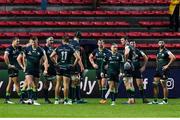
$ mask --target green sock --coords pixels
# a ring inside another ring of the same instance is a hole
[[[10,99],[10,93],[6,91],[6,95],[5,99],[8,100]]]

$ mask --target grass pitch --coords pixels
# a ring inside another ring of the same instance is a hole
[[[136,100],[136,104],[132,105],[128,105],[122,104],[120,103],[123,102],[128,99],[117,99],[116,104],[115,106],[110,106],[110,99],[108,103],[103,105],[99,103],[99,99],[87,99],[89,103],[85,104],[81,104],[65,105],[61,104],[57,105],[51,104],[43,104],[44,100],[42,99],[37,100],[41,103],[41,106],[28,105],[16,104],[12,105],[8,104],[4,104],[4,99],[0,99],[0,117],[5,118],[15,118],[19,117],[20,118],[24,117],[33,118],[33,117],[38,118],[42,117],[43,118],[50,118],[50,117],[54,118],[58,117],[63,118],[75,118],[79,117],[88,118],[122,118],[120,117],[126,118],[149,117],[158,118],[163,117],[161,118],[168,117],[180,117],[180,99],[169,99],[169,104],[167,105],[154,105],[142,104],[141,100],[139,99]],[[18,100],[17,99],[13,99],[13,101],[18,102]]]

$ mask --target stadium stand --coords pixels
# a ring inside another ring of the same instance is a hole
[[[12,3],[9,3],[5,0],[0,0],[0,34],[1,44],[0,46],[1,52],[8,46],[10,42],[9,39],[16,36],[20,37],[25,44],[30,36],[35,36],[39,37],[41,43],[44,44],[46,37],[53,36],[57,40],[64,35],[69,35],[71,38],[77,30],[82,32],[82,37],[84,41],[88,40],[93,41],[99,38],[103,38],[107,42],[106,47],[110,47],[110,43],[114,42],[119,44],[120,37],[127,35],[131,40],[135,40],[139,48],[144,50],[148,55],[151,60],[155,60],[155,52],[158,47],[157,43],[159,39],[163,39],[167,44],[167,48],[172,50],[176,56],[179,61],[180,57],[180,42],[179,44],[180,32],[173,32],[169,31],[169,17],[168,10],[169,0],[103,0],[100,9],[94,11],[89,9],[91,6],[91,0],[48,0],[49,7],[47,11],[42,11],[39,9],[41,0],[16,0]],[[173,66],[180,66],[178,60]],[[0,58],[1,62],[3,60],[2,53]],[[6,10],[4,10],[3,6],[6,6]],[[119,49],[122,49],[121,45]]]

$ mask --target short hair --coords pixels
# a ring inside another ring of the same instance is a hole
[[[104,43],[104,40],[103,39],[99,39],[97,43],[100,43],[98,42],[103,43]]]
[[[81,36],[81,31],[80,33],[79,31],[75,33],[75,37],[80,38]]]
[[[121,39],[123,38],[128,41],[129,39],[129,37],[127,36],[123,36]]]
[[[31,37],[30,39],[34,41],[38,40],[39,39],[35,36]]]
[[[55,39],[52,37],[48,37],[46,40],[46,42],[49,41],[53,41]]]
[[[12,42],[19,39],[18,37],[13,37],[12,40]]]
[[[162,40],[160,40],[159,39],[158,44],[164,44],[166,43]]]
[[[66,35],[62,37],[62,40],[67,43],[69,42],[69,37]]]
[[[130,41],[129,43],[133,43],[133,44],[137,42],[133,41]]]

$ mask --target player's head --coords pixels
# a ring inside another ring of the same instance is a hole
[[[135,41],[131,41],[130,44],[131,46],[136,47],[136,42]]]
[[[111,51],[113,52],[117,52],[118,48],[118,45],[115,43],[114,42],[111,46]]]
[[[52,45],[53,42],[54,44],[54,38],[52,37],[48,37],[46,40],[46,44],[48,45]]]
[[[12,40],[12,44],[15,46],[19,46],[20,40],[18,37],[14,37]]]
[[[165,42],[163,40],[159,40],[158,44],[159,46],[159,48],[163,49],[165,46]]]
[[[98,44],[99,49],[100,48],[104,48],[104,40],[100,39],[99,39],[97,44]]]
[[[125,36],[120,39],[121,41],[121,43],[124,47],[128,42],[128,37],[126,36]]]
[[[33,41],[31,36],[27,44],[26,45],[27,48],[28,46],[32,45]]]
[[[77,38],[79,40],[81,36],[81,32],[77,31],[79,32],[76,32],[74,37],[75,41]]]
[[[63,36],[62,39],[62,43],[65,44],[69,43],[69,37],[67,36]]]
[[[32,39],[32,46],[38,46],[38,38],[36,37],[33,37],[29,39]]]

